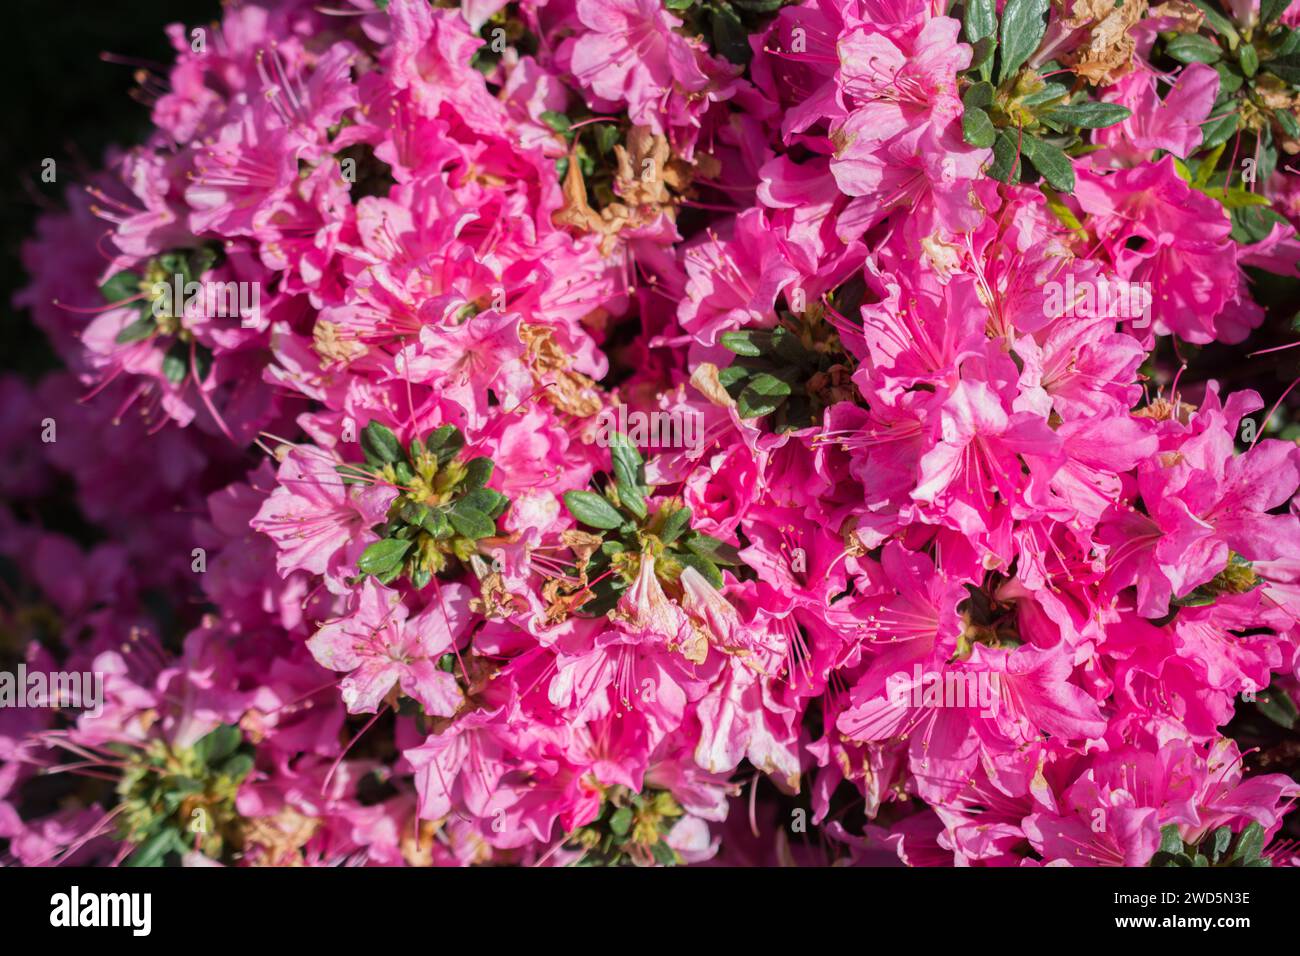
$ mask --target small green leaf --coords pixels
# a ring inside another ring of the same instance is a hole
[[[967,108],[978,108],[983,109],[993,105],[995,90],[991,83],[981,81],[972,84],[962,96],[962,103]]]
[[[1106,128],[1121,122],[1131,116],[1131,111],[1122,105],[1095,101],[1086,101],[1081,103],[1058,106],[1047,112],[1046,117],[1066,127],[1078,127],[1092,129]]]
[[[179,834],[169,827],[156,833],[140,844],[124,864],[129,867],[160,867],[169,853],[182,852],[187,848],[180,844]]]
[[[1238,54],[1240,66],[1242,71],[1247,78],[1253,77],[1257,72],[1259,65],[1258,55],[1253,45],[1249,44],[1244,44],[1240,49]]]
[[[1230,861],[1238,865],[1247,865],[1258,858],[1264,846],[1265,830],[1258,822],[1252,821],[1240,834]]]
[[[996,8],[994,0],[967,0],[965,12],[963,29],[967,40],[972,43],[992,35],[997,27],[997,19]]]
[[[458,488],[467,493],[483,488],[491,478],[495,467],[494,462],[489,458],[481,456],[469,460],[466,464],[466,473]]]
[[[1160,829],[1161,837],[1159,851],[1174,854],[1182,852],[1184,845],[1181,838],[1178,824],[1167,824]]]
[[[983,81],[989,81],[991,77],[993,55],[997,47],[997,39],[993,36],[988,36],[976,41],[973,45],[972,60],[970,69],[977,72]]]
[[[1211,30],[1225,37],[1229,42],[1230,47],[1235,47],[1240,38],[1232,22],[1211,3],[1207,0],[1192,0],[1193,4],[1199,8],[1205,15],[1205,21]]]
[[[1230,846],[1233,834],[1229,826],[1225,825],[1216,829],[1212,836],[1213,841],[1211,849],[1212,851],[1211,856],[1212,862],[1217,863]]]
[[[179,384],[184,381],[187,373],[187,366],[184,345],[178,341],[164,356],[161,367],[164,377],[173,384]]]
[[[1225,142],[1236,132],[1238,124],[1238,114],[1234,112],[1200,124],[1203,137],[1202,148],[1212,148]]]
[[[1291,85],[1300,84],[1300,52],[1292,52],[1275,57],[1263,63],[1262,68],[1272,73],[1280,79]]]
[[[690,508],[684,506],[671,512],[665,520],[658,536],[665,545],[672,544],[683,532],[689,528],[692,512]]]
[[[1273,115],[1278,122],[1283,132],[1288,139],[1295,139],[1300,138],[1300,125],[1290,110],[1284,109],[1275,110]]]
[[[142,340],[152,335],[157,329],[155,318],[151,313],[145,312],[140,318],[125,326],[115,337],[115,342],[119,344],[125,344]]]
[[[139,294],[140,290],[140,277],[131,271],[121,271],[112,276],[100,287],[100,291],[105,301],[109,303],[116,303]]]
[[[987,175],[996,180],[1004,183],[1019,182],[1022,164],[1018,155],[1017,139],[1018,131],[999,130],[993,145],[993,160],[985,170]]]
[[[1275,684],[1265,691],[1259,693],[1256,700],[1256,707],[1263,716],[1283,727],[1289,729],[1293,729],[1300,715],[1294,702],[1287,692],[1281,687]]]
[[[696,532],[686,540],[686,547],[692,552],[719,564],[735,566],[743,563],[736,548],[714,537]]]
[[[482,512],[459,501],[455,504],[448,513],[448,517],[457,534],[472,540],[477,540],[495,535],[496,531],[495,522]]]
[[[233,754],[242,741],[242,735],[238,727],[228,724],[223,724],[206,734],[194,744],[194,756],[205,766],[215,765]]]
[[[1218,44],[1208,38],[1195,34],[1181,34],[1166,44],[1166,51],[1172,58],[1186,64],[1197,63],[1211,64],[1221,60],[1222,51]]]
[[[358,561],[358,569],[361,573],[379,576],[400,568],[403,560],[413,543],[408,540],[387,538],[373,543],[366,548]]]
[[[1037,48],[1046,30],[1046,16],[1049,4],[1047,0],[1008,0],[1003,11],[1001,26],[1001,62],[998,75],[999,83],[1004,82],[1015,74]]]
[[[437,540],[444,540],[453,536],[454,530],[446,513],[441,511],[431,511],[421,523],[421,527]]]
[[[633,813],[630,807],[621,807],[611,815],[609,823],[611,831],[618,837],[624,837],[629,831],[633,822]]]
[[[609,154],[620,138],[620,128],[614,123],[600,123],[594,125],[594,134],[598,152],[602,155]]]
[[[548,110],[540,113],[540,119],[550,128],[555,132],[567,136],[571,129],[572,123],[568,116],[559,112]]]
[[[486,488],[479,488],[465,495],[461,500],[466,505],[484,513],[494,519],[503,513],[509,502],[508,498],[495,490]]]
[[[771,340],[771,333],[765,330],[737,330],[723,333],[720,337],[720,343],[726,348],[736,354],[748,357],[757,357],[763,354]]]
[[[748,41],[748,32],[739,17],[731,6],[723,0],[717,0],[709,9],[710,22],[714,46],[718,53],[732,63],[739,65],[746,65],[753,54]]]
[[[1047,183],[1059,192],[1072,193],[1075,185],[1075,176],[1073,166],[1068,156],[1058,148],[1026,133],[1021,141],[1024,154]]]
[[[963,113],[962,122],[963,139],[968,145],[978,148],[988,148],[993,145],[997,131],[985,110],[968,106]]]
[[[1260,7],[1259,22],[1262,25],[1266,25],[1274,21],[1289,7],[1291,0],[1262,0]]]
[[[567,509],[576,520],[590,527],[605,530],[611,530],[619,527],[624,519],[618,512],[603,496],[587,491],[570,491],[563,494]]]
[[[1034,107],[1058,100],[1065,100],[1070,94],[1070,89],[1062,83],[1050,82],[1045,84],[1043,88],[1034,93],[1024,96],[1020,101],[1022,106]]]
[[[371,421],[363,430],[361,438],[362,449],[371,457],[381,463],[395,463],[406,459],[405,451],[393,432],[378,421]]]
[[[721,589],[724,585],[724,581],[720,571],[715,563],[708,558],[694,553],[675,554],[678,561],[684,565],[692,567],[706,579],[715,589]]]
[[[1275,225],[1288,223],[1286,219],[1270,207],[1264,206],[1248,206],[1229,211],[1233,225],[1231,235],[1235,242],[1248,245],[1260,242],[1268,236]]]
[[[743,418],[753,418],[769,414],[782,404],[791,393],[791,384],[770,373],[762,372],[749,379],[737,401],[739,415]]]

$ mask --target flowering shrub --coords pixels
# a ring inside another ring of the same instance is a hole
[[[1300,453],[1289,406],[1229,384],[1263,362],[1292,361],[1274,321],[1300,264],[1300,16],[1283,1],[938,0],[388,0],[247,0],[208,27],[169,27],[176,63],[150,79],[153,131],[43,217],[24,254],[31,281],[19,298],[67,366],[30,387],[13,375],[2,381],[4,658],[12,679],[0,720],[0,835],[15,862],[150,865],[857,863],[928,865],[1265,865],[1297,862],[1283,828],[1300,786],[1286,771],[1300,669]],[[1225,380],[1184,370],[1217,353]],[[77,695],[52,691],[69,674],[87,679]]]

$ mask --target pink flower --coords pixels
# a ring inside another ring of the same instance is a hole
[[[466,623],[464,606],[469,594],[459,585],[448,584],[442,593],[452,592],[450,602],[442,600],[411,617],[399,592],[382,586],[369,576],[355,593],[347,616],[321,627],[307,644],[318,663],[331,670],[349,672],[341,684],[343,700],[350,713],[374,713],[395,686],[419,702],[429,716],[452,716],[461,702],[460,689],[453,674],[437,668],[438,658],[453,648]]]

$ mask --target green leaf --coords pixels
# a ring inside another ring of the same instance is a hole
[[[1231,843],[1233,834],[1229,826],[1225,825],[1216,829],[1212,836],[1212,850],[1211,857],[1212,861],[1217,863],[1227,850]]]
[[[1024,96],[1020,101],[1022,106],[1035,107],[1056,100],[1063,100],[1069,97],[1071,89],[1063,84],[1054,82],[1044,84],[1043,88],[1034,93]]]
[[[1288,139],[1293,139],[1300,138],[1300,126],[1295,117],[1289,110],[1284,109],[1274,111],[1274,116]]]
[[[618,512],[603,496],[587,491],[570,491],[563,494],[567,509],[576,520],[590,527],[605,530],[611,530],[619,527],[624,519]]]
[[[459,431],[455,425],[449,424],[444,424],[428,434],[425,440],[425,446],[430,451],[436,451],[444,447]]]
[[[1242,831],[1238,837],[1235,849],[1229,861],[1239,865],[1247,865],[1258,858],[1264,846],[1265,830],[1258,822],[1253,821]]]
[[[1158,851],[1174,854],[1182,852],[1184,846],[1180,835],[1179,826],[1175,824],[1167,824],[1160,829],[1161,839]]]
[[[164,356],[161,367],[164,377],[173,384],[179,384],[184,381],[188,370],[185,355],[185,349],[183,343],[177,342]]]
[[[131,271],[120,271],[110,278],[100,287],[100,291],[105,301],[109,303],[115,303],[139,294],[140,290],[140,277]]]
[[[1086,101],[1081,103],[1058,106],[1047,112],[1046,117],[1065,126],[1095,129],[1105,128],[1121,122],[1130,116],[1131,112],[1127,107],[1117,104],[1093,101]]]
[[[1220,186],[1210,186],[1205,189],[1206,194],[1219,201],[1228,210],[1256,206],[1267,206],[1271,203],[1268,198],[1261,194],[1251,192],[1239,187],[1231,187],[1225,190]]]
[[[662,866],[673,866],[679,861],[676,852],[664,841],[660,840],[651,847],[652,855],[656,863]]]
[[[1300,715],[1294,702],[1287,692],[1279,686],[1275,685],[1257,695],[1256,707],[1263,716],[1283,727],[1293,730]]]
[[[1021,144],[1025,155],[1047,183],[1059,192],[1072,193],[1075,185],[1075,176],[1073,166],[1069,158],[1062,150],[1026,133]]]
[[[602,155],[609,154],[620,138],[620,130],[616,124],[608,123],[594,124],[594,134],[598,152]]]
[[[1186,64],[1197,63],[1211,64],[1221,60],[1222,51],[1218,44],[1208,38],[1195,34],[1183,34],[1176,37],[1166,45],[1166,51],[1172,58]]]
[[[739,415],[743,418],[752,418],[770,414],[791,394],[791,384],[770,373],[760,372],[748,381],[737,400]]]
[[[1022,164],[1017,153],[1017,131],[999,130],[993,146],[993,160],[985,171],[992,178],[1004,183],[1019,182]]]
[[[494,462],[489,458],[480,456],[469,460],[466,464],[466,473],[458,488],[466,492],[472,492],[484,487],[490,479],[494,471]]]
[[[166,856],[172,852],[182,852],[187,848],[180,844],[179,835],[174,829],[168,827],[156,833],[138,846],[125,863],[129,867],[155,867],[163,865]]]
[[[1201,124],[1201,129],[1203,136],[1202,148],[1211,148],[1225,142],[1236,132],[1238,124],[1238,116],[1235,112]]]
[[[611,455],[616,488],[620,502],[639,519],[644,520],[647,515],[643,477],[643,459],[635,447],[624,434],[618,433],[611,438]]]
[[[995,90],[991,83],[984,81],[980,81],[971,85],[962,96],[962,103],[967,108],[987,108],[993,104],[995,94]]]
[[[675,554],[676,559],[686,566],[692,567],[706,579],[715,589],[720,589],[725,585],[720,571],[715,563],[708,558],[694,553]]]
[[[1259,21],[1260,25],[1265,25],[1275,20],[1289,7],[1291,0],[1262,0],[1260,8]]]
[[[554,111],[547,110],[540,113],[540,119],[550,128],[555,132],[567,136],[571,129],[572,123],[567,115]]]
[[[757,357],[763,354],[771,345],[771,333],[766,330],[737,330],[723,333],[720,337],[720,343],[726,348],[736,354],[748,357]]]
[[[495,490],[486,488],[479,488],[465,495],[461,500],[465,505],[480,511],[494,519],[503,513],[509,502],[508,498]]]
[[[639,489],[643,487],[643,467],[644,461],[639,451],[626,435],[620,432],[613,435],[610,440],[611,459],[614,473],[620,485],[634,486]]]
[[[1248,206],[1230,211],[1233,226],[1231,236],[1237,242],[1243,244],[1251,244],[1259,242],[1268,236],[1275,224],[1286,224],[1287,220],[1270,207],[1264,206]]]
[[[255,760],[252,755],[247,753],[235,753],[220,766],[220,773],[234,779],[243,779],[252,769]]]
[[[406,459],[405,451],[393,432],[378,421],[372,421],[363,429],[361,440],[362,450],[380,463],[395,463]]]
[[[735,566],[743,563],[736,548],[714,537],[696,532],[685,543],[687,548],[692,552],[719,564]]]
[[[970,69],[978,72],[984,82],[990,79],[994,53],[997,47],[997,39],[993,36],[987,36],[974,43],[973,48],[971,65]]]
[[[198,740],[194,745],[194,755],[204,766],[212,766],[224,760],[236,751],[242,741],[242,734],[237,726],[226,724],[219,726]]]
[[[621,807],[611,815],[609,823],[611,831],[618,837],[624,837],[629,831],[633,822],[633,813],[630,807]]]
[[[446,512],[440,511],[431,511],[421,523],[421,527],[437,540],[444,540],[453,536],[454,530]]]
[[[117,335],[114,340],[119,344],[125,344],[142,340],[152,335],[157,329],[155,318],[150,312],[145,312],[140,318],[124,327]]]
[[[403,559],[412,546],[413,542],[405,540],[386,538],[373,543],[366,548],[358,561],[358,569],[361,573],[379,576],[400,569]]]
[[[1237,66],[1229,61],[1221,60],[1212,66],[1220,76],[1219,96],[1220,100],[1240,89],[1244,82],[1244,78]],[[1226,106],[1226,102],[1216,102],[1213,112],[1218,113],[1222,107]]]
[[[1290,85],[1300,84],[1300,52],[1292,52],[1271,59],[1262,64],[1262,68],[1270,72]]]
[[[496,534],[495,522],[482,512],[459,500],[451,509],[447,515],[456,532],[463,537],[476,541]]]
[[[731,6],[723,0],[717,0],[709,8],[710,22],[714,46],[718,53],[731,62],[738,65],[746,65],[753,54],[748,41],[748,32],[739,17]]]
[[[974,43],[983,38],[991,36],[997,28],[997,20],[996,9],[994,0],[967,0],[964,16],[964,34],[969,42]]]
[[[1003,12],[1001,24],[1001,62],[998,75],[1000,84],[1015,74],[1037,48],[1043,37],[1046,29],[1046,16],[1049,4],[1047,0],[1008,0]]]
[[[1258,55],[1253,45],[1249,44],[1245,44],[1240,49],[1238,54],[1240,66],[1242,71],[1246,77],[1253,77],[1257,72],[1259,65]]]
[[[978,148],[988,148],[993,145],[996,134],[996,130],[985,109],[968,107],[963,112],[962,123],[963,140],[969,145]]]
[[[1205,15],[1205,20],[1210,29],[1228,39],[1230,47],[1235,47],[1240,38],[1232,22],[1211,3],[1207,0],[1192,0],[1193,4],[1199,8]]]
[[[683,532],[689,528],[692,512],[690,508],[684,506],[668,514],[658,536],[665,545],[672,544]]]

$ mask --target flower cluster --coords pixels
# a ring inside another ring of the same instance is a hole
[[[36,383],[2,380],[0,555],[7,586],[0,649],[7,670],[102,679],[101,699],[0,709],[0,843],[16,862],[235,865],[830,863],[937,865],[1264,865],[1298,861],[1283,831],[1300,772],[1254,723],[1292,728],[1300,676],[1300,452],[1289,406],[1228,385],[1256,362],[1283,362],[1267,289],[1296,288],[1300,261],[1300,14],[1278,0],[1149,4],[1144,0],[464,0],[242,0],[210,26],[170,28],[175,65],[146,79],[154,130],[45,216],[23,254],[32,282],[20,297],[67,367]],[[1231,375],[1197,374],[1218,353]]]

